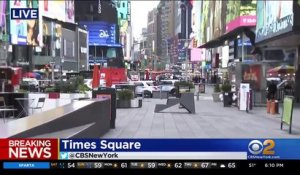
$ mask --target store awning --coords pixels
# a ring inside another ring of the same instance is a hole
[[[197,48],[205,48],[209,49],[210,48],[214,48],[224,45],[224,42],[227,40],[234,39],[232,38],[238,37],[236,36],[242,33],[247,29],[252,28],[250,27],[245,26],[243,27],[239,27],[219,37],[204,44]]]

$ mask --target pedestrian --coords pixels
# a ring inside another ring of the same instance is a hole
[[[271,81],[269,85],[268,86],[268,90],[267,99],[270,100],[274,100],[275,98],[275,97],[277,90],[277,86],[275,82],[276,81]]]

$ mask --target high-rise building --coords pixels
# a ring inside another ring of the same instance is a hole
[[[120,27],[120,32],[119,30],[120,36],[120,42],[123,47],[124,59],[128,61],[133,60],[131,52],[132,41],[132,37],[131,18],[131,1],[129,0],[113,0],[114,3],[117,9],[118,23],[118,24]]]
[[[145,48],[146,56],[147,54],[147,61],[151,64],[148,64],[148,66],[154,69],[154,67],[157,57],[157,47],[158,49],[157,42],[157,10],[155,7],[154,9],[148,12],[147,27],[147,33],[146,37],[147,43],[147,48]]]
[[[157,29],[158,27],[158,39],[157,43],[159,47],[158,50],[158,55],[161,56],[162,62],[166,63],[169,62],[169,55],[170,39],[172,38],[174,31],[174,7],[176,2],[174,1],[160,1],[160,2],[157,9],[158,9],[158,13],[157,18],[158,24]]]

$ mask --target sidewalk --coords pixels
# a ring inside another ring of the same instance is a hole
[[[288,127],[285,127],[284,130],[280,130],[280,119],[281,115],[271,115],[266,113],[266,107],[255,107],[249,114],[244,111],[240,111],[235,107],[223,107],[223,103],[219,102],[213,102],[210,93],[211,91],[211,87],[208,89],[206,94],[201,94],[198,102],[195,96],[196,114],[189,114],[183,109],[178,109],[177,105],[166,110],[167,113],[154,113],[155,104],[165,104],[167,100],[155,99],[144,99],[142,108],[128,109],[117,109],[117,114],[116,129],[112,129],[103,138],[300,138],[300,112],[300,108],[294,109],[293,119],[292,134],[288,134]]]

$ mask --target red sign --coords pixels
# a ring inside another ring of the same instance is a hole
[[[57,160],[58,158],[58,139],[0,139],[0,160],[53,160]]]

